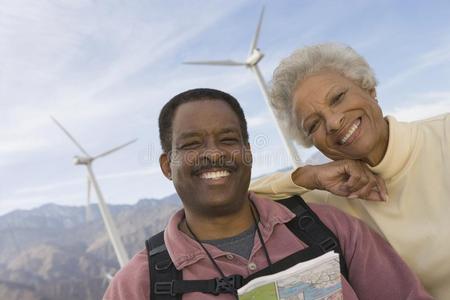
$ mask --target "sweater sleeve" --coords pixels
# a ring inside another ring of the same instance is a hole
[[[360,299],[432,299],[423,287],[418,278],[388,243],[366,225],[357,219],[345,214],[333,207],[323,205],[311,204],[311,208],[315,211],[324,223],[335,233],[339,240],[341,248],[343,252],[349,272],[349,282],[352,287]]]
[[[309,190],[300,186],[296,185],[293,181],[291,176],[291,172],[281,173],[283,172],[278,172],[270,175],[259,178],[251,182],[249,189],[259,195],[264,196],[273,200],[277,200],[286,198],[296,194],[301,195],[309,191]]]
[[[102,300],[149,300],[149,288],[150,282],[148,264],[146,250],[142,250],[131,259],[129,263],[116,273],[105,293]]]

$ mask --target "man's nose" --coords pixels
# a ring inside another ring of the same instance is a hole
[[[325,114],[325,119],[327,131],[329,133],[333,133],[339,130],[341,127],[344,121],[344,114],[339,112],[330,111]]]
[[[224,152],[215,141],[208,141],[205,145],[204,152],[203,150],[202,156],[207,158],[213,161],[221,159],[224,157]]]

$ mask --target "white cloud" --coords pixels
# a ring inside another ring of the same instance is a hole
[[[45,147],[47,143],[45,140],[37,138],[31,138],[26,139],[11,139],[9,140],[3,139],[2,143],[0,143],[0,154],[3,155],[14,153],[16,154],[20,152],[31,152],[36,150],[37,149]]]
[[[17,209],[29,209],[37,207],[45,203],[48,203],[48,199],[44,196],[33,196],[29,197],[16,197],[8,199],[2,199],[2,201],[0,201],[0,214],[3,214],[12,210]]]
[[[74,179],[76,180],[71,180],[52,183],[53,184],[48,184],[37,186],[25,187],[20,189],[15,192],[16,195],[24,195],[49,192],[54,190],[63,188],[76,185],[80,185],[84,182],[86,182],[86,179]]]
[[[450,112],[450,92],[433,92],[415,96],[425,101],[424,102],[400,108],[395,108],[387,113],[387,114],[395,116],[398,120],[403,121],[409,121],[420,120],[424,119],[441,114]]]
[[[86,183],[86,178],[81,178],[77,179],[58,182],[55,183],[36,186],[26,187],[20,189],[15,192],[15,194],[20,195],[25,195],[39,193],[43,193],[61,189],[72,186],[79,186]],[[159,166],[158,168],[142,169],[126,171],[99,175],[99,176],[96,175],[97,179],[104,181],[110,179],[123,179],[135,177],[147,176],[156,174],[161,172]]]
[[[253,128],[257,127],[273,122],[272,117],[268,114],[270,113],[264,113],[262,114],[250,117],[247,117],[247,122],[248,128]]]
[[[431,67],[448,63],[450,62],[450,43],[445,45],[441,45],[434,49],[420,55],[414,58],[415,64],[412,64],[412,66],[402,71],[396,75],[390,78],[380,85],[380,88],[384,90],[388,89],[403,82],[409,78]]]

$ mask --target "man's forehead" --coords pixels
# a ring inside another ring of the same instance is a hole
[[[173,125],[179,125],[175,123],[193,123],[202,124],[208,121],[215,120],[226,120],[230,121],[239,122],[238,116],[226,102],[219,100],[199,100],[195,101],[184,103],[179,106],[176,111],[173,120]]]
[[[178,107],[173,120],[173,130],[179,134],[186,135],[192,135],[202,131],[209,131],[213,130],[216,132],[231,132],[236,131],[240,132],[239,119],[237,115],[226,102],[218,100],[200,100],[182,104]]]

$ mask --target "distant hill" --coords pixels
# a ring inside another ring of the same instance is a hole
[[[91,205],[92,219],[89,223],[85,219],[85,208],[47,204],[36,209],[15,211],[0,217],[0,299],[17,300],[100,300],[107,286],[106,273],[114,274],[119,268],[115,255],[106,233],[97,205]],[[130,257],[143,248],[145,239],[163,229],[170,215],[181,206],[178,196],[174,195],[160,200],[144,199],[133,205],[113,205],[109,206]]]

